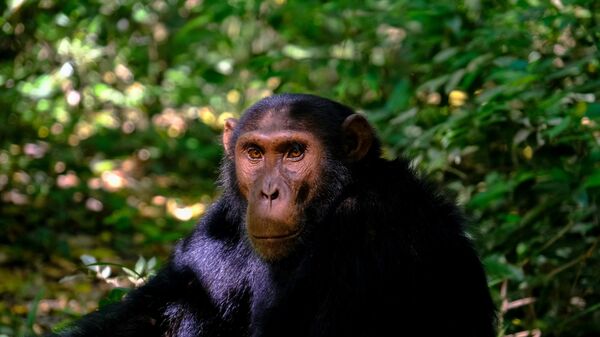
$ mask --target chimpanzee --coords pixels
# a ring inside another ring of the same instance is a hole
[[[62,332],[63,336],[352,336],[494,336],[495,312],[481,264],[464,229],[464,219],[457,207],[438,194],[432,186],[417,176],[405,159],[390,161],[381,158],[380,142],[365,118],[340,103],[308,94],[282,94],[263,99],[248,109],[239,121],[226,120],[223,136],[224,154],[220,180],[223,196],[211,207],[190,236],[178,243],[168,264],[148,283],[127,295],[123,301],[86,316],[73,327]]]

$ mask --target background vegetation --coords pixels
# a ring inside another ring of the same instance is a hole
[[[9,0],[0,10],[0,336],[39,335],[57,323],[71,319],[105,302],[108,289],[132,285],[164,262],[174,241],[189,231],[218,193],[214,185],[221,153],[218,136],[225,118],[238,115],[259,98],[278,92],[310,92],[335,99],[361,110],[378,127],[388,158],[404,154],[462,204],[474,223],[470,228],[486,266],[490,286],[499,309],[501,334],[530,333],[537,336],[588,336],[600,334],[600,276],[598,246],[600,235],[600,54],[600,2],[592,0],[427,1],[423,0],[308,1],[114,0]],[[100,260],[118,265],[84,266]],[[118,298],[124,292],[114,289],[107,298]]]

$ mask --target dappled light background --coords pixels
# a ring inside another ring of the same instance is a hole
[[[388,159],[403,154],[464,207],[472,223],[469,229],[484,261],[499,313],[500,335],[588,336],[600,333],[599,209],[600,185],[600,25],[600,2],[591,0],[428,1],[422,0],[309,1],[291,0],[248,1],[178,0],[130,1],[8,0],[0,9],[0,336],[39,335],[103,304],[118,288],[138,285],[168,258],[169,251],[178,238],[188,233],[219,193],[215,183],[222,153],[219,136],[224,122],[261,98],[279,92],[307,92],[329,97],[356,108],[378,127]]]

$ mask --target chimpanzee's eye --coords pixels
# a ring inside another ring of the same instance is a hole
[[[254,160],[258,160],[262,159],[262,153],[258,148],[254,147],[249,147],[246,152],[249,159]]]
[[[286,158],[292,160],[297,161],[302,159],[304,155],[305,149],[303,145],[296,143],[291,146],[286,155]]]

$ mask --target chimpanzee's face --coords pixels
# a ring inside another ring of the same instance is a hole
[[[237,120],[231,119],[226,121],[223,139],[228,158],[234,162],[237,187],[247,202],[246,217],[246,231],[255,251],[266,261],[277,261],[289,255],[298,244],[306,227],[308,209],[319,209],[326,206],[317,205],[320,192],[331,190],[325,178],[327,172],[331,177],[331,168],[360,160],[366,155],[372,143],[373,135],[372,130],[368,123],[362,116],[354,114],[347,117],[337,130],[322,130],[317,120],[312,120],[311,111],[303,111],[294,118],[290,116],[289,110],[284,106],[277,109],[261,111],[241,125],[237,126]],[[327,148],[319,134],[338,135],[341,145],[339,149]],[[333,152],[341,160],[339,164],[326,166]]]

